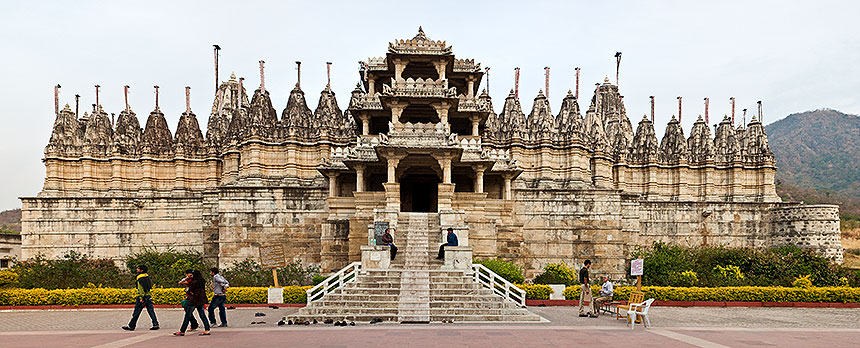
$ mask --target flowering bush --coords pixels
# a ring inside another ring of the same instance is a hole
[[[526,299],[540,299],[542,300],[549,299],[550,295],[554,292],[550,286],[541,284],[514,284],[518,287],[526,292]]]
[[[860,288],[844,287],[815,287],[805,288],[783,287],[758,287],[743,286],[735,287],[642,287],[646,299],[651,298],[661,301],[741,301],[764,302],[826,302],[855,303],[860,302]],[[637,287],[615,287],[613,300],[627,300],[631,291]],[[571,300],[579,299],[580,290],[579,286],[566,287],[564,294],[565,298]],[[593,286],[592,291],[597,291],[599,287]]]
[[[136,289],[126,289],[91,287],[77,289],[57,289],[53,290],[39,289],[0,289],[0,305],[24,306],[45,305],[61,305],[65,306],[88,305],[133,304],[137,294]],[[263,287],[229,287],[227,293],[227,302],[236,304],[245,303],[266,303],[268,289]],[[157,304],[178,305],[185,297],[184,289],[178,288],[170,288],[162,289],[156,288],[151,291],[153,302]],[[306,290],[311,287],[289,286],[284,288],[284,303],[306,303]],[[210,299],[212,294],[208,294]]]
[[[571,267],[569,267],[564,263],[549,263],[544,268],[544,272],[536,277],[533,281],[536,284],[556,284],[573,285],[578,283],[575,270]]]
[[[794,287],[805,288],[810,288],[813,286],[812,283],[811,278],[810,280],[811,275],[807,275],[799,277],[798,277],[792,282],[792,286]]]

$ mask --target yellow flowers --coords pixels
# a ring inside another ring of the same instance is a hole
[[[0,270],[0,286],[8,286],[17,283],[18,279],[18,274],[10,270]]]
[[[697,287],[642,287],[646,298],[654,298],[660,301],[740,301],[763,302],[829,302],[852,303],[860,302],[860,288],[842,287],[761,287],[742,286],[738,287],[715,287],[711,288]],[[630,293],[636,287],[625,286],[614,288],[614,300],[627,300]],[[564,294],[566,299],[579,299],[580,286],[572,286],[565,289]],[[599,288],[595,286],[591,289],[595,291]]]
[[[792,282],[792,286],[794,287],[805,288],[811,288],[812,284],[811,275],[806,275],[804,276],[798,277]]]
[[[526,292],[526,299],[537,299],[541,300],[548,299],[553,292],[552,288],[548,285],[540,284],[514,284],[518,287]]]
[[[37,305],[61,305],[65,306],[88,305],[133,304],[137,293],[135,289],[125,289],[89,287],[80,289],[59,289],[55,290],[37,289],[0,289],[0,305],[26,306]],[[230,287],[227,292],[227,303],[267,303],[267,288],[261,287]],[[156,288],[151,291],[154,304],[178,305],[186,296],[183,288]],[[286,303],[306,303],[306,290],[311,287],[289,286],[284,288],[284,299]]]

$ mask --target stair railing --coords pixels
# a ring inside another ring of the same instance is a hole
[[[519,306],[525,307],[526,292],[500,276],[491,270],[480,264],[473,264],[472,267],[474,280],[505,299],[513,302]]]
[[[347,283],[354,281],[357,277],[361,267],[361,262],[354,262],[339,271],[333,274],[317,285],[306,291],[307,295],[307,303],[308,307],[312,302],[320,300],[327,294]]]

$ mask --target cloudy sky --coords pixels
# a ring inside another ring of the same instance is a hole
[[[302,86],[313,109],[325,84],[325,62],[332,61],[332,84],[342,108],[359,77],[357,62],[370,56],[384,56],[389,40],[413,37],[421,24],[429,38],[447,40],[458,57],[473,58],[491,68],[490,87],[497,109],[513,85],[514,67],[521,67],[520,96],[528,114],[535,94],[544,86],[544,66],[551,66],[550,95],[553,110],[557,111],[564,94],[574,86],[574,67],[582,67],[581,93],[587,95],[595,83],[615,74],[614,52],[622,51],[620,87],[634,125],[649,109],[649,95],[656,95],[657,133],[677,110],[677,96],[683,96],[683,123],[687,133],[698,114],[703,114],[703,97],[711,98],[711,124],[729,111],[729,97],[736,96],[738,113],[744,108],[754,110],[756,101],[763,100],[765,124],[792,113],[827,107],[854,114],[860,113],[860,33],[855,24],[860,11],[860,3],[851,1],[708,1],[546,1],[378,1],[329,1],[308,2],[206,1],[5,1],[0,4],[0,122],[0,210],[21,206],[17,197],[37,195],[44,180],[43,149],[49,139],[53,120],[53,85],[62,84],[60,103],[74,105],[74,94],[81,94],[81,113],[95,102],[94,84],[102,85],[100,102],[109,114],[123,110],[122,85],[130,85],[130,105],[143,122],[154,104],[153,84],[161,86],[160,104],[173,131],[184,108],[184,86],[192,86],[192,108],[204,126],[214,93],[212,43],[221,45],[221,79],[227,79],[232,71],[245,78],[251,88],[259,83],[258,60],[266,60],[266,85],[278,110],[282,110],[295,80],[295,61],[303,61]]]

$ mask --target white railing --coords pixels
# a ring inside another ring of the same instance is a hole
[[[473,264],[472,267],[474,275],[474,280],[492,291],[496,294],[508,300],[513,302],[522,307],[525,307],[526,292],[503,278],[481,264]]]
[[[313,301],[318,301],[327,294],[336,289],[341,287],[345,284],[354,281],[357,277],[361,267],[361,262],[353,262],[346,267],[335,273],[327,278],[322,282],[312,288],[307,290],[307,305],[311,305]]]

